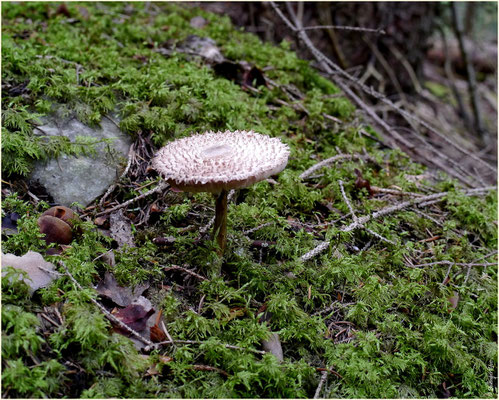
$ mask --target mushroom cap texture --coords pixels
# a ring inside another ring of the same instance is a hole
[[[239,131],[211,132],[199,134],[176,140],[161,148],[152,160],[152,167],[169,183],[174,187],[184,191],[195,192],[207,192],[218,193],[223,189],[227,190],[246,187],[277,173],[281,172],[287,164],[290,148],[278,139],[250,131]]]

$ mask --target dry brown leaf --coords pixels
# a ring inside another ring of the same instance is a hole
[[[149,287],[149,283],[138,285],[134,288],[127,287],[123,287],[119,286],[113,274],[106,271],[104,279],[98,285],[96,289],[98,293],[102,296],[107,298],[111,300],[116,304],[122,307],[129,306],[132,302],[140,297],[145,290]]]
[[[147,309],[143,306],[139,304],[133,303],[125,308],[121,309],[114,313],[115,317],[132,329],[136,331],[143,331],[146,327],[147,321],[152,314],[154,314],[154,308]],[[122,329],[116,326],[116,330],[121,333]],[[124,333],[129,334],[125,330]]]

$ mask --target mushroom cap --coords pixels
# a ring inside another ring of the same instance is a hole
[[[287,164],[290,149],[278,139],[250,131],[239,131],[211,132],[199,134],[176,140],[161,148],[152,160],[152,167],[169,183],[174,187],[184,191],[195,192],[206,192],[219,193],[222,189],[227,190],[246,187],[277,173],[281,172]]]

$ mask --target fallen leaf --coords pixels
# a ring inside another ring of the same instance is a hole
[[[65,3],[61,3],[57,9],[55,15],[63,15],[69,18],[71,17],[71,15],[68,9],[66,4]]]
[[[361,171],[356,168],[355,167],[354,171],[357,176],[357,178],[355,182],[355,187],[358,189],[366,188],[371,198],[374,194],[374,192],[371,187],[370,184],[369,180],[364,179],[362,175]]]
[[[109,272],[106,272],[103,280],[99,282],[96,289],[99,294],[111,300],[116,304],[122,307],[129,306],[135,300],[139,298],[146,289],[148,289],[149,285],[148,283],[138,285],[134,288],[126,287],[119,286],[113,274]]]
[[[161,342],[165,340],[166,339],[166,335],[164,331],[159,327],[159,323],[161,318],[162,313],[162,309],[160,309],[156,317],[155,323],[154,325],[150,327],[150,340],[155,343]]]
[[[453,296],[449,297],[448,300],[450,303],[449,312],[451,312],[455,309],[457,308],[459,301],[459,293],[455,291],[453,292]]]
[[[123,210],[120,209],[110,215],[110,233],[112,238],[118,243],[118,247],[120,248],[126,245],[129,247],[135,247],[130,219],[125,216]]]
[[[133,303],[128,306],[115,312],[114,315],[118,319],[132,329],[138,332],[143,331],[146,327],[147,321],[152,314],[154,314],[154,308],[146,309],[143,305]],[[118,326],[114,328],[121,333],[127,334],[129,333]]]
[[[242,307],[235,307],[231,309],[230,310],[229,315],[225,318],[224,319],[225,322],[228,322],[238,317],[244,316],[246,313],[246,309]]]
[[[23,281],[29,286],[31,294],[39,288],[47,287],[57,276],[59,274],[52,263],[45,261],[40,253],[29,251],[26,254],[20,257],[12,254],[2,254],[1,265],[2,263],[2,276],[5,276],[5,267],[10,266],[17,269],[25,271],[28,275],[28,279],[23,278]],[[53,273],[47,272],[48,271],[53,271]]]
[[[264,350],[273,354],[281,363],[284,359],[283,354],[281,343],[279,339],[279,335],[276,333],[272,333],[269,338],[270,339],[264,340],[262,342],[262,346]]]
[[[244,77],[242,86],[245,87],[252,87],[256,88],[260,86],[266,86],[266,81],[262,71],[256,67],[254,66],[244,72]]]
[[[14,213],[7,213],[2,219],[1,225],[2,234],[10,235],[17,234],[18,232],[17,226],[17,222],[20,217],[21,216],[17,213],[13,212]]]

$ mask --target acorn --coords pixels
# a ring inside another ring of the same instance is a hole
[[[72,229],[75,221],[79,220],[78,215],[71,209],[67,207],[63,206],[54,206],[42,213],[42,216],[52,216],[60,219],[67,223]]]
[[[44,234],[44,239],[47,244],[55,243],[61,245],[66,245],[72,242],[74,221],[75,222],[79,220],[78,215],[69,208],[64,206],[54,206],[44,212],[39,218],[37,222],[41,232]]]
[[[72,239],[72,233],[71,226],[63,220],[53,216],[47,215],[44,216],[42,215],[37,222],[41,232],[45,235],[44,238],[47,244],[53,243],[62,244],[69,244]]]

